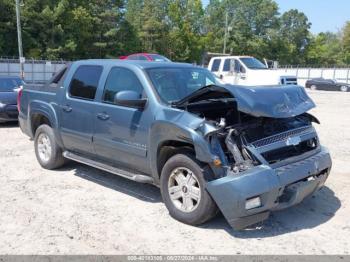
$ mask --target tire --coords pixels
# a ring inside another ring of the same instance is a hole
[[[317,86],[315,85],[311,85],[310,88],[312,90],[317,90]]]
[[[344,92],[348,92],[349,88],[348,86],[341,86],[340,89],[340,91]]]
[[[53,130],[50,126],[46,125],[40,125],[35,132],[34,143],[36,157],[39,163],[43,168],[51,170],[56,169],[64,165],[65,161],[64,157],[62,155],[62,150],[57,144],[55,140],[55,136]]]
[[[160,185],[162,197],[165,204],[171,216],[177,220],[190,225],[199,225],[213,218],[218,213],[218,208],[206,189],[206,182],[214,177],[209,167],[198,162],[192,154],[186,153],[181,153],[173,156],[166,162],[161,172]],[[186,179],[181,179],[182,182],[186,181],[188,177],[188,183],[180,184],[176,182],[180,179],[182,173]],[[189,200],[194,195],[199,198],[197,202],[194,198]],[[175,198],[181,195],[181,197],[175,200]],[[170,191],[173,193],[171,198]],[[192,203],[193,207],[191,209],[191,204],[188,203]],[[174,188],[177,188],[175,193]]]

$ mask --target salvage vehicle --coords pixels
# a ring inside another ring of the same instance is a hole
[[[219,56],[217,57],[212,57],[208,65],[208,69],[218,76],[223,82],[227,84],[231,84],[248,86],[257,85],[255,86],[274,85],[297,85],[297,77],[292,75],[283,75],[278,71],[270,68],[265,64],[253,57],[249,56]]]
[[[309,88],[312,90],[316,90],[335,91],[339,91],[346,92],[350,91],[350,84],[348,83],[339,82],[335,80],[329,79],[319,78],[315,78],[313,79],[307,80],[305,84],[305,88]]]
[[[331,169],[331,159],[327,149],[321,146],[313,124],[319,121],[307,111],[316,106],[301,86],[262,87],[249,87],[218,84],[216,77],[206,69],[183,63],[160,63],[119,60],[86,60],[72,63],[60,72],[45,86],[26,85],[20,93],[20,106],[19,120],[22,131],[33,139],[37,160],[43,168],[50,169],[60,168],[69,159],[142,183],[150,183],[160,187],[162,197],[171,216],[178,220],[191,225],[202,224],[216,215],[219,208],[231,226],[240,229],[267,219],[271,211],[288,207],[297,204],[323,186]]]
[[[18,121],[17,98],[17,94],[20,89],[23,85],[24,83],[22,79],[18,77],[14,76],[0,76],[0,123]]]

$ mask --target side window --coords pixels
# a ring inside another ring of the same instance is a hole
[[[221,59],[214,59],[213,62],[211,70],[213,72],[218,72],[221,62]]]
[[[69,91],[71,96],[77,98],[92,100],[95,98],[96,91],[98,86],[98,84],[103,68],[102,66],[91,66],[85,65],[87,66],[80,66],[76,71],[71,81]]]
[[[64,68],[60,70],[57,74],[54,75],[52,80],[51,83],[58,84],[58,83],[61,79],[62,77],[65,73],[67,69],[67,67],[64,67]]]
[[[139,56],[137,55],[132,55],[127,58],[129,60],[138,60],[139,58]]]
[[[239,73],[240,71],[240,65],[239,60],[238,62],[235,58],[234,63],[234,72]]]
[[[16,82],[12,79],[0,79],[0,92],[6,92],[13,91],[13,89],[17,86]]]
[[[246,71],[242,64],[241,63],[241,62],[235,59],[234,62],[234,72],[239,73],[246,73]]]
[[[147,57],[146,57],[143,55],[139,55],[138,58],[138,60],[142,60],[147,61],[148,60]]]
[[[137,77],[134,72],[125,68],[115,67],[111,69],[111,70],[106,81],[103,97],[103,101],[110,103],[114,103],[114,99],[116,94],[121,91],[124,91],[128,90],[137,92],[141,98],[143,91],[142,85]]]
[[[231,61],[233,60],[229,59],[225,59],[223,69],[224,72],[229,72],[231,68]]]

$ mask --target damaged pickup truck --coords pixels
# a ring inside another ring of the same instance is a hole
[[[46,86],[26,85],[19,95],[19,120],[22,131],[34,139],[35,153],[41,166],[48,169],[59,168],[69,159],[139,182],[153,184],[160,187],[164,202],[172,217],[187,224],[198,225],[211,219],[220,210],[233,228],[241,229],[267,219],[270,212],[297,204],[323,186],[331,169],[331,159],[327,149],[321,146],[313,124],[320,122],[308,112],[315,105],[301,86],[250,87],[222,85],[212,73],[205,69],[186,64],[174,63],[154,63],[139,61],[101,60],[87,60],[72,63],[52,78]]]

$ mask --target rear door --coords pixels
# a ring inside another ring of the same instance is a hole
[[[227,84],[234,84],[235,82],[235,73],[233,70],[234,66],[234,62],[235,60],[231,58],[225,58],[224,61],[223,68],[222,66],[222,71],[221,75],[223,76],[223,81]]]
[[[100,158],[110,163],[136,169],[147,174],[149,167],[147,160],[148,134],[153,117],[151,107],[147,103],[145,109],[138,109],[130,107],[117,105],[114,102],[115,95],[119,92],[129,90],[137,92],[142,97],[146,97],[143,86],[135,73],[130,69],[119,67],[112,67],[107,77],[103,92],[100,99],[95,107],[94,120],[95,126],[93,139],[95,151]]]
[[[65,148],[73,152],[80,153],[86,155],[94,155],[92,143],[93,125],[93,109],[95,105],[94,101],[99,82],[104,67],[97,65],[80,65],[75,71],[70,81],[64,81],[65,86],[63,87],[66,91],[61,102],[61,114],[60,129],[62,138]]]

